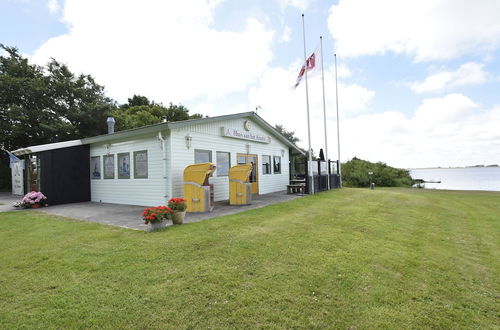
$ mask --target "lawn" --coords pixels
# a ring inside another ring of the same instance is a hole
[[[500,193],[436,191],[401,189],[349,189],[345,188],[237,214],[149,233],[78,221],[27,211],[0,214],[0,328],[174,328],[333,328],[348,329],[453,328],[500,328]]]

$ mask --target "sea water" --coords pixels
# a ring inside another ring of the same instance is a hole
[[[457,190],[475,190],[496,191],[500,191],[500,167],[472,167],[470,168],[443,168],[421,169],[411,169],[410,174],[413,179],[422,179],[426,181],[441,181],[441,183],[425,183],[425,188]]]

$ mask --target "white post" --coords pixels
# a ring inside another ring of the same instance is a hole
[[[328,156],[328,149],[327,134],[326,113],[325,92],[324,75],[323,54],[322,40],[322,36],[320,36],[320,42],[321,62],[322,82],[323,100],[323,104],[324,124],[325,144],[325,157],[327,163],[329,159]],[[328,171],[327,172],[327,176],[328,176],[327,183],[327,188],[329,191],[330,187],[330,178],[328,175]]]
[[[308,151],[309,155],[308,160],[309,161],[308,168],[308,175],[310,178],[309,182],[310,186],[310,193],[314,195],[314,184],[311,165],[312,159],[311,144],[310,121],[309,101],[308,96],[308,86],[307,69],[307,65],[306,46],[305,31],[304,14],[302,14],[303,35],[304,53],[305,76],[306,96],[307,116],[308,138]]]
[[[335,75],[336,95],[336,105],[337,125],[337,130],[338,150],[338,162],[339,182],[339,187],[342,188],[342,178],[341,167],[340,146],[340,141],[339,120],[338,99],[338,93],[337,72],[337,61],[336,54],[334,54],[335,64]]]

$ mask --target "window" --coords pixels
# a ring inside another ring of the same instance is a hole
[[[247,157],[243,156],[238,155],[237,160],[237,162],[240,166],[240,164],[244,164],[248,163],[246,162],[246,158]]]
[[[211,151],[207,150],[195,150],[195,164],[202,163],[207,163],[212,161],[212,155]]]
[[[118,178],[121,179],[130,179],[130,153],[120,153],[117,155],[118,167]]]
[[[97,157],[91,157],[91,165],[90,163],[91,177],[93,179],[101,179],[101,167],[100,156],[95,156]]]
[[[262,158],[262,173],[265,174],[271,174],[271,156],[269,155],[263,155]]]
[[[218,152],[220,151],[216,152],[217,170],[217,176],[228,176],[228,174],[230,166],[230,153],[228,152]]]
[[[103,155],[104,167],[104,179],[114,179],[115,175],[114,168],[114,155],[105,155],[104,157]]]
[[[144,151],[135,151],[134,154],[134,178],[148,178],[148,163],[147,150],[142,150]]]
[[[279,156],[274,156],[274,174],[280,174],[281,172],[281,157]]]

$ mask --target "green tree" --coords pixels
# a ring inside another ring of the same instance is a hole
[[[299,138],[295,136],[295,131],[289,131],[285,129],[283,125],[276,124],[274,128],[282,135],[294,144],[295,144],[301,140]]]
[[[47,69],[49,84],[49,92],[48,96],[53,104],[51,108],[66,125],[60,128],[61,133],[66,135],[65,139],[69,139],[87,137],[102,134],[106,132],[106,118],[111,110],[117,107],[113,101],[104,95],[104,87],[97,84],[91,76],[82,74],[77,76],[70,71],[67,66],[52,60],[48,65]],[[66,133],[63,129],[66,128]]]
[[[145,96],[136,95],[134,94],[135,95],[131,98],[128,98],[128,103],[122,105],[122,106],[120,107],[125,109],[129,107],[138,106],[147,106],[151,104],[151,103],[147,97]]]
[[[414,183],[410,175],[408,170],[391,167],[382,162],[374,163],[354,157],[354,158],[347,162],[342,164],[342,169],[343,185],[350,187],[369,187],[370,183],[370,176],[367,172],[373,172],[371,179],[375,184],[376,186],[387,187],[391,187],[395,186],[402,187],[409,187]]]
[[[147,97],[135,95],[133,98],[129,98],[127,103],[112,111],[111,114],[116,119],[116,131],[123,130],[159,123],[164,119],[170,122],[201,118],[204,116],[198,114],[190,115],[188,109],[182,105],[175,105],[171,103],[166,108],[163,104],[148,100]]]

